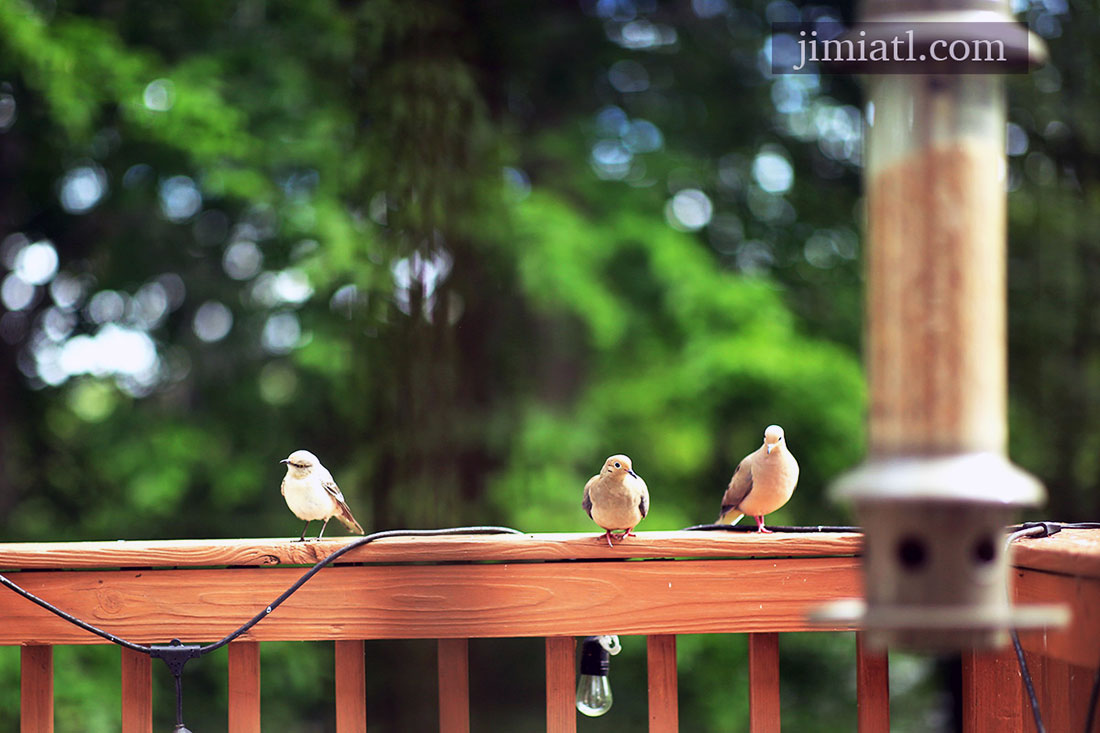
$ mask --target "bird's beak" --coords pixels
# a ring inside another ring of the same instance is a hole
[[[633,477],[635,478],[639,478],[637,474],[631,469],[628,469],[628,473]]]
[[[774,448],[779,444],[777,443],[765,443],[766,451],[769,455],[771,453]]]
[[[289,464],[289,459],[283,459],[279,461],[279,463],[284,464]]]

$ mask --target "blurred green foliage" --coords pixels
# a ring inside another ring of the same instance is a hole
[[[580,487],[610,453],[628,452],[651,488],[654,509],[641,529],[669,529],[712,520],[734,464],[759,444],[764,425],[781,423],[803,468],[799,492],[775,523],[847,522],[846,509],[825,500],[827,482],[862,456],[864,388],[860,367],[859,91],[849,77],[770,77],[761,62],[771,21],[852,15],[850,3],[604,0],[558,3],[284,0],[201,0],[175,5],[138,0],[12,0],[0,4],[0,499],[0,528],[6,541],[294,535],[300,528],[278,497],[279,459],[298,447],[311,448],[333,470],[361,523],[369,529],[496,522],[531,531],[592,530],[579,505]],[[1010,326],[1013,456],[1053,488],[1048,516],[1085,519],[1100,510],[1100,372],[1096,338],[1098,90],[1095,7],[1023,0],[1025,18],[1051,39],[1052,65],[1010,83]],[[855,713],[851,636],[799,634],[782,640],[784,717],[793,730],[851,730]],[[681,721],[688,730],[744,730],[748,722],[744,638],[690,636],[679,639]],[[471,642],[474,729],[542,729],[540,640]],[[368,642],[370,729],[399,731],[434,728],[434,648],[429,641]],[[330,644],[285,643],[263,647],[264,717],[267,728],[332,730]],[[119,727],[117,650],[71,646],[56,653],[58,731],[112,731]],[[642,729],[645,719],[644,643],[628,638],[612,669],[616,708],[580,730]],[[896,730],[936,730],[930,661],[899,657],[892,666]],[[187,721],[195,730],[221,730],[225,716],[225,655],[215,655],[187,669]],[[16,726],[19,651],[0,648],[0,730]],[[170,679],[156,668],[156,727],[170,725]]]

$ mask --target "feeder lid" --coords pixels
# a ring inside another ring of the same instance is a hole
[[[859,501],[876,501],[927,500],[980,503],[1008,506],[1025,506],[1038,505],[1045,499],[1046,493],[1042,485],[1036,478],[1014,465],[1003,455],[991,451],[937,456],[921,456],[873,458],[858,468],[840,477],[829,489],[833,499]]]

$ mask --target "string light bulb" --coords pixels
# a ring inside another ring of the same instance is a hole
[[[614,635],[586,636],[581,646],[580,672],[576,695],[576,706],[578,711],[589,717],[600,717],[612,707],[613,699],[608,677],[611,655],[618,654],[621,650],[618,636]]]

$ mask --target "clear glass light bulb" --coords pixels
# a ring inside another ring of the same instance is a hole
[[[591,636],[583,640],[581,650],[580,672],[576,695],[576,706],[578,711],[589,717],[601,716],[609,710],[612,704],[612,694],[608,678],[609,664],[609,651],[601,645],[599,637]]]
[[[608,677],[604,675],[593,675],[581,674],[579,678],[576,697],[576,706],[578,711],[589,717],[597,717],[606,713],[612,706],[612,695]]]

